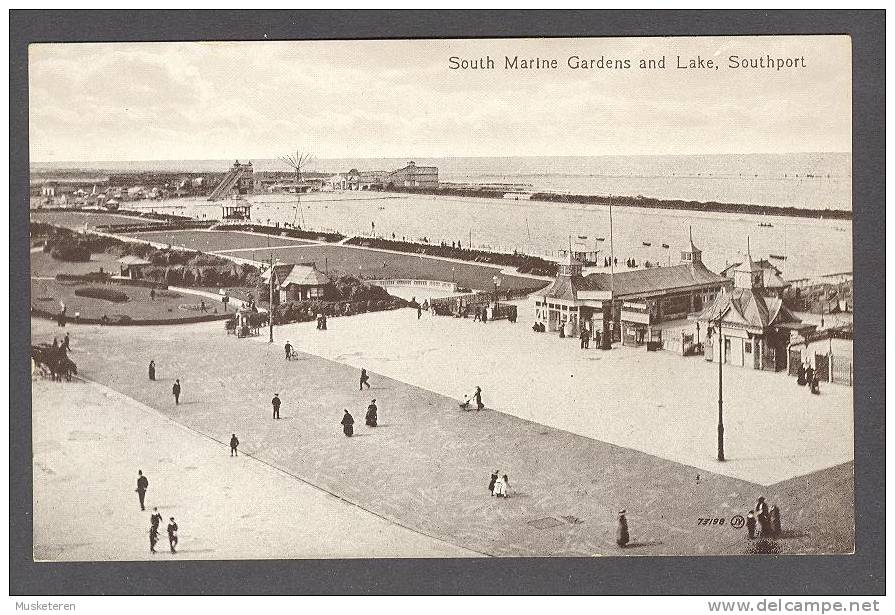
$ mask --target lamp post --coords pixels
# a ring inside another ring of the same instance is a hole
[[[498,275],[493,276],[493,280],[495,291],[495,311],[497,311],[499,298],[498,294],[500,285],[502,281]]]
[[[718,461],[725,461],[724,450],[723,402],[723,390],[722,386],[723,378],[723,371],[722,369],[724,357],[724,346],[722,334],[722,322],[723,312],[719,311],[717,320],[718,334],[718,343],[719,353],[718,364],[719,368],[718,373],[718,423],[717,430],[718,434],[717,455]]]
[[[274,322],[274,283],[275,274],[273,256],[272,250],[270,253],[270,270],[269,287],[270,291],[269,306],[269,344],[274,342],[273,330]]]

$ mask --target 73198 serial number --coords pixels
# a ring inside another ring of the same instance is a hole
[[[697,525],[703,525],[701,526],[712,525],[725,525],[725,518],[697,518]]]

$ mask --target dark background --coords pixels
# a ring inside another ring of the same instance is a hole
[[[593,594],[867,595],[885,593],[885,298],[885,11],[309,11],[14,11],[10,15],[10,298],[29,296],[28,261],[28,118],[27,45],[34,42],[447,38],[806,34],[849,34],[853,41],[853,232],[855,283],[859,317],[855,321],[855,438],[856,554],[849,556],[644,557],[443,560],[309,560],[131,563],[33,563],[32,530],[29,329],[28,301],[10,301],[10,591],[11,595],[188,594]]]

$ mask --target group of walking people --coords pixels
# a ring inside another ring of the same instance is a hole
[[[762,538],[779,538],[782,534],[780,512],[779,508],[775,505],[769,507],[764,497],[759,497],[754,510],[750,510],[746,517],[746,524],[747,534],[749,539]],[[756,523],[758,526],[758,532],[756,532]]]
[[[799,365],[797,373],[797,384],[801,386],[809,386],[809,391],[813,394],[819,394],[819,378],[817,372],[810,364],[803,363]]]
[[[160,528],[162,521],[162,517],[157,507],[154,507],[150,520],[149,538],[150,544],[150,553],[157,553],[155,548],[159,540]],[[138,475],[136,492],[138,496],[141,511],[145,511],[145,497],[148,490],[149,484],[148,478],[142,473],[142,470],[138,470]],[[172,515],[167,526],[167,531],[170,550],[172,554],[177,552],[176,547],[179,541],[178,534],[179,529],[174,517]]]
[[[507,498],[508,496],[507,491],[509,484],[508,475],[506,474],[501,475],[499,470],[494,470],[491,475],[488,487],[491,496]]]
[[[369,427],[378,427],[378,407],[376,403],[376,399],[372,399],[371,403],[368,405],[365,417],[365,424]],[[355,421],[353,415],[345,408],[341,422],[343,428],[343,432],[346,437],[352,437],[354,434],[354,425]]]

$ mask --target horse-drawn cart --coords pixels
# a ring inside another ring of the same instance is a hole
[[[237,338],[252,337],[260,335],[261,328],[267,325],[269,321],[269,313],[265,312],[260,312],[255,309],[245,308],[239,308],[233,318],[225,321],[225,329],[227,334],[235,334]]]

